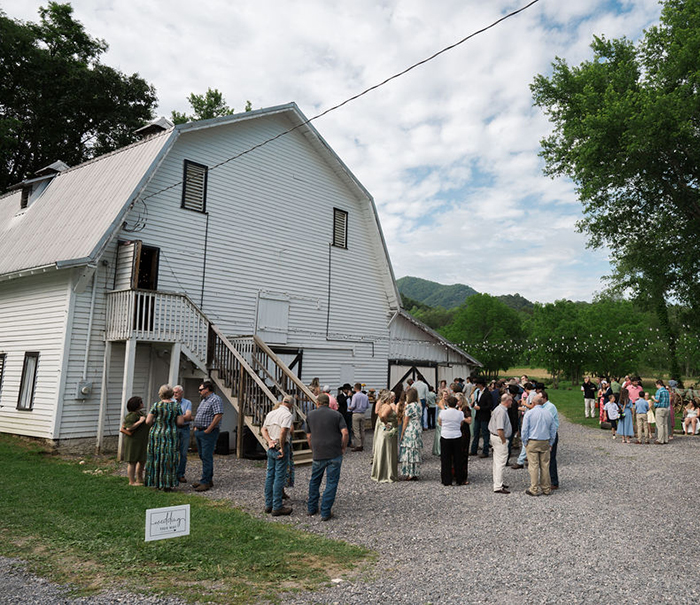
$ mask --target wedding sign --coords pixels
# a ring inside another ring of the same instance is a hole
[[[145,541],[152,541],[189,535],[190,531],[190,504],[169,507],[150,509],[146,510],[145,537]]]

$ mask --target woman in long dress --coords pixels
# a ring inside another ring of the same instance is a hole
[[[627,389],[621,391],[619,404],[620,408],[620,418],[618,422],[617,434],[622,435],[622,443],[631,443],[631,439],[634,434],[632,406]]]
[[[177,427],[184,425],[184,417],[179,403],[173,399],[173,388],[169,385],[163,385],[159,390],[160,401],[153,405],[146,419],[146,423],[152,427],[149,436],[145,474],[145,485],[159,489],[170,490],[179,485],[177,474],[177,469],[179,461],[179,448]]]
[[[416,389],[412,387],[406,391],[406,404],[404,416],[400,455],[399,460],[401,464],[401,474],[408,480],[418,480],[420,475],[420,468],[422,460],[422,450],[423,446],[421,421],[422,411]]]
[[[398,431],[396,406],[394,402],[394,395],[391,391],[381,392],[378,399],[377,418],[374,441],[372,470],[371,477],[376,482],[393,482],[398,480],[398,446],[397,435]]]

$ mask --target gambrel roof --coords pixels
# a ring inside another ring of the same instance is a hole
[[[0,198],[0,281],[28,274],[96,263],[110,240],[119,232],[128,213],[179,136],[192,132],[283,113],[295,129],[302,133],[312,147],[359,199],[365,200],[370,206],[385,258],[388,275],[387,282],[396,306],[400,306],[400,298],[373,198],[305,117],[294,102],[284,105],[179,125],[149,137],[144,140],[57,174],[43,192],[24,209],[20,209],[21,191],[15,191]]]

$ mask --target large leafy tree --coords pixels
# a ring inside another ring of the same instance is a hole
[[[675,298],[694,308],[698,305],[700,257],[700,127],[700,0],[665,0],[660,25],[650,28],[636,44],[625,39],[608,40],[597,36],[592,43],[593,59],[573,68],[560,58],[555,61],[551,76],[538,76],[532,85],[535,104],[543,109],[554,125],[553,133],[541,142],[548,175],[570,177],[576,185],[585,215],[578,228],[591,236],[590,246],[609,246],[619,285],[646,299],[663,326],[668,320],[668,301]],[[665,330],[674,376],[678,376],[674,331]]]
[[[82,24],[74,19],[72,6],[49,1],[48,6],[39,10],[40,22],[25,23],[8,17],[0,10],[0,192],[29,176],[37,170],[59,159],[72,165],[135,141],[134,131],[152,118],[157,99],[154,88],[136,74],[127,75],[100,62],[100,57],[108,49],[105,41],[90,37]]]
[[[452,322],[440,330],[445,337],[458,344],[484,364],[484,369],[490,374],[496,374],[500,370],[505,371],[517,361],[524,336],[522,324],[519,314],[494,297],[487,294],[475,294],[467,298],[463,305],[459,307]]]

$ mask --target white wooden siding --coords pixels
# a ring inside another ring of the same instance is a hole
[[[287,345],[304,349],[303,380],[316,376],[332,384],[340,379],[340,364],[353,364],[357,380],[379,386],[386,384],[390,313],[388,268],[369,200],[357,197],[313,148],[300,132],[295,132],[208,173],[207,215],[181,209],[181,188],[174,188],[147,199],[149,221],[138,235],[144,244],[161,247],[159,290],[185,291],[197,304],[201,304],[205,233],[208,233],[203,311],[229,335],[254,333],[258,295],[262,291],[274,292],[289,299]],[[210,167],[288,128],[290,124],[281,114],[227,126],[182,134],[150,183],[145,196],[182,179],[183,160],[188,159]],[[348,249],[331,248],[334,207],[348,212]],[[354,356],[339,356],[336,349],[354,349]],[[330,250],[330,314],[328,307]]]
[[[83,376],[87,331],[92,293],[90,286],[83,292],[74,296],[74,317],[67,370],[63,409],[58,439],[92,437],[96,435],[99,412],[104,354],[104,340],[106,305],[105,292],[112,290],[117,262],[117,245],[116,240],[106,251],[102,259],[108,262],[107,266],[99,265],[93,322],[86,380],[92,383],[92,393],[85,399],[75,399],[76,388]],[[147,406],[154,401],[158,387],[168,380],[168,363],[163,352],[170,347],[163,345],[157,349],[158,354],[151,355],[151,345],[146,343],[137,345],[133,393],[142,397]],[[119,427],[125,343],[113,343],[111,363],[107,411],[105,426],[105,435],[117,435]],[[149,370],[154,374],[149,382]],[[150,384],[153,390],[147,390]]]
[[[64,388],[63,406],[57,439],[88,437],[96,436],[101,392],[102,372],[104,356],[104,340],[106,305],[105,292],[111,291],[115,281],[115,272],[117,261],[117,243],[115,240],[105,252],[101,260],[106,261],[108,266],[98,263],[94,311],[91,337],[85,381],[92,382],[92,391],[86,399],[75,399],[78,384],[83,378],[83,374],[93,283],[80,293],[74,295],[73,321]],[[115,368],[111,373],[122,372],[123,352],[119,368]],[[120,400],[121,387],[115,397]]]
[[[0,287],[0,353],[6,353],[5,372],[0,399],[0,432],[5,432],[51,439],[51,432],[60,384],[60,377],[71,274],[67,271],[58,271],[2,283]],[[25,351],[38,351],[39,355],[33,411],[16,410]]]

